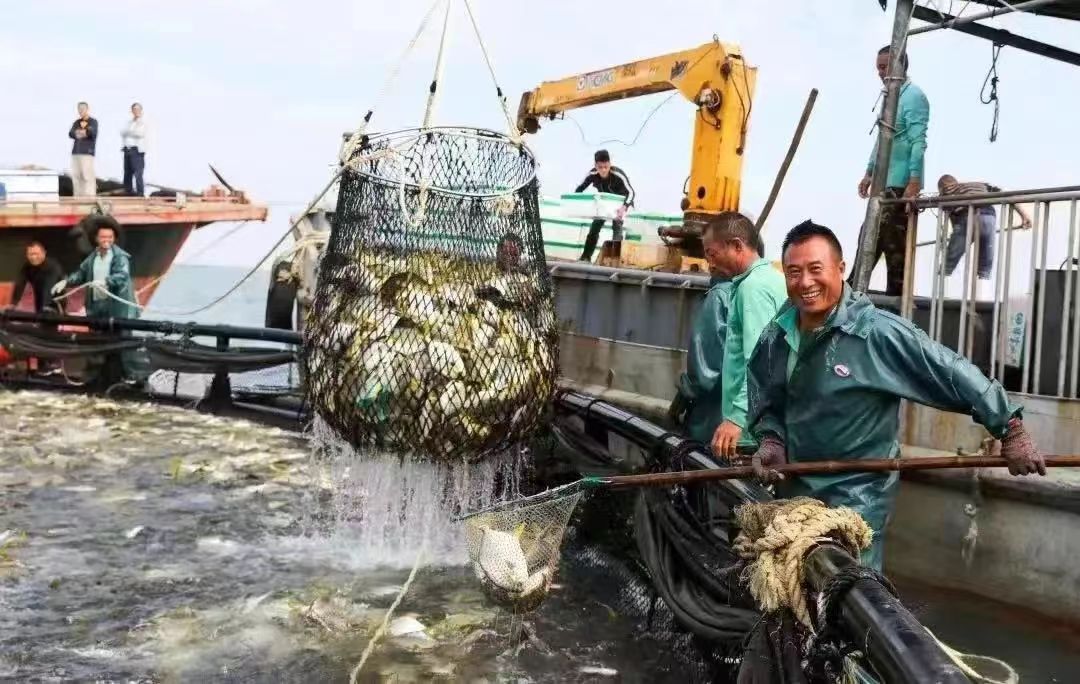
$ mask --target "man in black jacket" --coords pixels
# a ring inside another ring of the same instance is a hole
[[[17,307],[29,283],[33,294],[34,310],[38,314],[44,311],[58,312],[58,308],[52,300],[51,290],[64,276],[63,269],[57,261],[48,256],[42,243],[35,240],[29,243],[26,248],[26,260],[16,277],[10,305],[13,309]],[[58,372],[59,366],[56,360],[37,358],[37,370],[43,374],[48,375]],[[55,325],[44,324],[43,329],[51,331],[56,331]]]
[[[628,208],[633,205],[634,191],[625,173],[618,167],[611,164],[608,150],[598,150],[594,156],[594,167],[579,186],[575,190],[578,194],[591,185],[599,192],[624,196],[624,202],[617,212],[616,216],[612,221],[613,241],[621,242],[623,235],[623,219]],[[591,225],[580,261],[590,262],[605,220],[604,218],[596,218]]]
[[[39,241],[31,241],[26,248],[26,260],[16,278],[10,304],[13,308],[17,306],[23,295],[27,284],[31,286],[34,302],[34,311],[40,313],[47,308],[56,309],[51,301],[51,290],[55,284],[61,280],[64,275],[62,267],[52,258],[48,257],[44,247]]]
[[[94,167],[94,158],[96,150],[96,142],[98,130],[98,121],[89,115],[89,108],[87,102],[79,102],[78,107],[79,118],[73,123],[69,132],[69,137],[74,141],[72,151],[72,169],[73,195],[77,197],[82,196],[96,196],[96,181]]]

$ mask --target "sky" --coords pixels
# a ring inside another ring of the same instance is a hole
[[[419,125],[435,59],[438,35],[435,25],[417,45],[390,92],[379,98],[384,81],[427,10],[431,0],[365,0],[361,2],[232,0],[149,3],[136,0],[9,2],[0,29],[0,69],[4,75],[0,127],[0,165],[34,164],[67,169],[76,101],[87,100],[100,125],[98,176],[121,177],[120,133],[132,101],[142,102],[152,134],[146,182],[197,190],[214,181],[207,164],[272,209],[266,224],[251,224],[222,239],[234,226],[216,225],[199,230],[179,254],[182,262],[249,265],[257,261],[288,227],[290,213],[302,208],[326,182],[333,168],[343,132],[354,128],[373,106],[372,131]],[[697,46],[713,38],[738,44],[758,73],[744,172],[742,208],[757,213],[765,201],[811,87],[820,89],[816,108],[764,234],[767,254],[776,257],[786,228],[808,218],[832,227],[852,254],[866,205],[855,194],[871,148],[875,106],[881,85],[873,66],[877,49],[889,41],[893,4],[883,13],[875,0],[623,0],[613,3],[471,0],[509,106],[541,82]],[[927,178],[949,172],[964,180],[986,180],[1008,188],[1059,186],[1074,183],[1080,143],[1075,134],[1076,112],[1080,111],[1080,69],[1006,47],[999,58],[1000,133],[996,143],[987,141],[993,108],[980,103],[980,90],[990,64],[991,44],[948,30],[911,37],[911,78],[924,89],[931,103]],[[664,94],[576,110],[570,120],[550,122],[528,140],[540,162],[541,193],[555,195],[573,190],[591,164],[591,154],[601,141],[630,141]],[[615,163],[630,175],[642,210],[676,213],[689,164],[693,107],[677,96],[656,110],[635,145],[606,142]],[[436,123],[505,128],[505,123],[461,0],[456,0]],[[987,23],[1080,52],[1080,25],[1040,17],[1006,16]],[[936,0],[937,7],[958,14],[966,1]],[[922,217],[920,238],[933,231],[933,217]]]

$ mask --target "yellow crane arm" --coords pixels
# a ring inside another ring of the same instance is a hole
[[[714,40],[695,48],[545,83],[522,95],[516,124],[523,133],[536,133],[541,118],[552,118],[568,110],[621,99],[673,90],[677,90],[698,108],[693,138],[690,177],[682,204],[688,228],[708,215],[739,208],[743,157],[756,79],[756,68],[745,64],[739,46]]]

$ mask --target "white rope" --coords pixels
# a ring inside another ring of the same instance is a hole
[[[397,80],[405,60],[412,51],[425,31],[429,21],[438,5],[445,0],[433,0],[411,40],[402,52],[387,78],[360,126],[353,133],[343,148],[340,160],[343,164],[348,161],[360,143],[372,116],[376,108],[391,91],[394,84]]]
[[[426,107],[422,127],[425,131],[431,128],[431,123],[440,91],[445,61],[445,51],[448,41],[452,2],[451,0],[446,0],[446,8],[440,41],[436,61],[435,69]]]
[[[509,135],[516,145],[521,143],[522,137],[517,125],[515,118],[511,115],[506,98],[500,86],[491,60],[471,6],[470,0],[463,0],[471,23],[494,86],[499,103],[507,120]]]
[[[979,684],[1019,684],[1019,673],[1005,661],[996,658],[976,654],[964,653],[952,648],[940,640],[927,628],[928,633],[956,665],[973,681]],[[990,663],[1001,669],[1005,679],[998,679],[987,676],[975,669],[969,662],[977,662]]]
[[[388,628],[391,617],[403,599],[415,578],[422,561],[426,548],[426,541],[418,553],[414,564],[406,581],[386,613],[381,624],[369,641],[362,655],[360,660],[350,673],[350,684],[355,684],[362,669],[373,652],[378,641]]]

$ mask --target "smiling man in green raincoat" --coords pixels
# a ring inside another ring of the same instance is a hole
[[[749,426],[761,444],[754,456],[766,467],[791,462],[899,457],[899,409],[902,398],[952,412],[969,414],[1002,443],[1001,453],[1014,475],[1045,474],[1045,466],[1021,419],[1022,407],[1012,404],[1000,384],[985,377],[972,363],[930,338],[906,319],[875,308],[866,295],[853,291],[843,278],[845,268],[841,247],[831,230],[808,221],[795,227],[784,240],[783,263],[790,302],[764,331],[748,366]],[[848,506],[859,512],[873,530],[873,545],[863,554],[862,563],[879,570],[883,566],[884,532],[892,511],[899,483],[898,472],[791,478],[777,483],[777,494],[784,497],[813,496],[831,506]]]
[[[58,295],[68,288],[90,283],[85,290],[85,309],[87,317],[98,318],[137,318],[140,310],[132,304],[136,301],[133,285],[130,254],[116,245],[117,229],[107,224],[97,225],[91,237],[96,246],[93,252],[84,259],[77,270],[56,284],[52,291],[54,295]],[[134,350],[121,351],[121,363],[124,379],[133,382],[144,380],[140,361]]]

